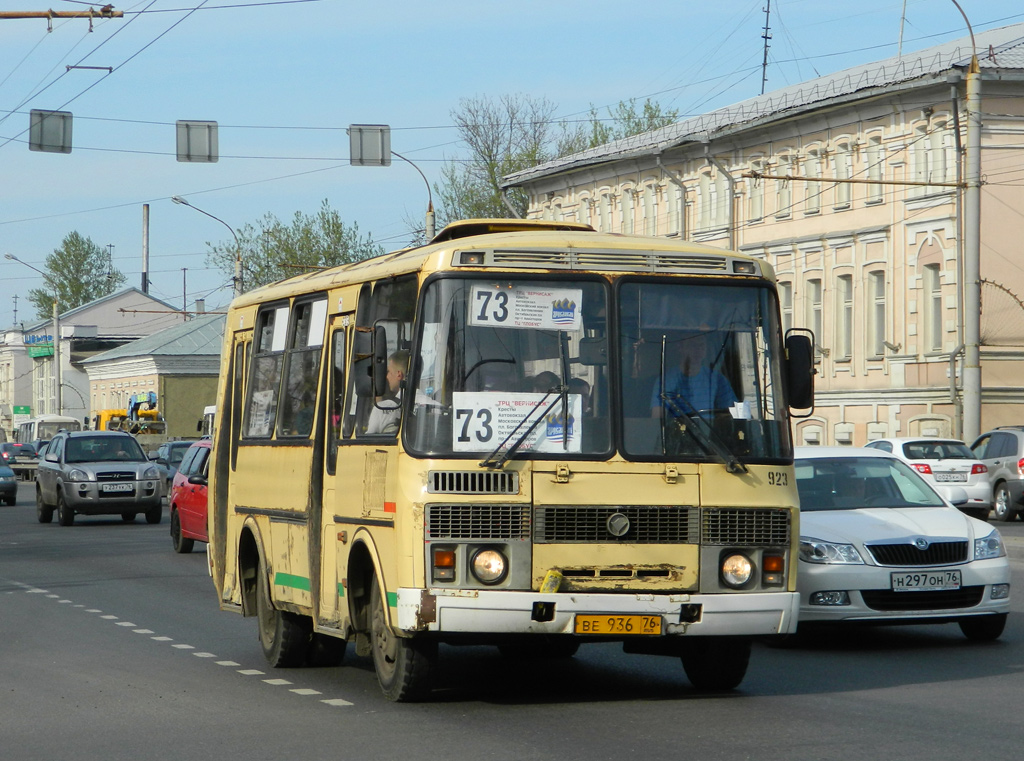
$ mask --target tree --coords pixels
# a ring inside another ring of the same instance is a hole
[[[383,247],[373,242],[371,236],[361,237],[356,223],[347,226],[341,219],[339,212],[331,208],[325,199],[318,212],[312,215],[296,212],[289,226],[283,223],[269,212],[254,224],[246,224],[236,232],[241,253],[244,288],[248,290],[297,275],[305,271],[330,267],[362,260],[385,253]],[[234,240],[228,243],[214,245],[210,243],[209,263],[233,277],[236,254]]]
[[[463,99],[451,115],[462,140],[469,148],[469,157],[463,160],[449,159],[441,169],[441,182],[434,186],[438,201],[438,227],[460,218],[525,216],[528,204],[527,194],[516,187],[503,194],[499,184],[504,176],[532,167],[554,158],[575,153],[622,138],[672,124],[678,117],[677,111],[664,109],[647,98],[638,112],[636,100],[622,101],[613,109],[608,109],[610,124],[601,119],[596,108],[591,107],[589,121],[579,124],[552,120],[556,105],[543,98],[537,99],[524,95],[504,95],[495,100],[488,97]]]
[[[83,237],[76,231],[67,235],[59,248],[55,249],[45,260],[44,288],[30,289],[28,299],[36,308],[38,318],[44,319],[52,315],[55,294],[61,313],[70,310],[112,293],[126,282],[125,275],[112,267],[107,253],[89,238]]]

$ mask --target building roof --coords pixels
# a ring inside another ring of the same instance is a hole
[[[226,315],[208,315],[163,330],[83,360],[82,365],[143,357],[220,356],[224,334]]]
[[[136,287],[131,287],[105,295],[62,313],[58,316],[62,322],[74,322],[75,317],[82,313],[103,305],[108,302],[120,299],[130,299],[137,296],[136,305],[140,307],[145,306],[158,306],[170,312],[177,312],[177,308],[167,302],[156,298]],[[41,329],[52,323],[52,318],[46,318],[23,326],[23,332],[31,332]]]
[[[972,56],[972,42],[969,36],[918,51],[858,66],[783,88],[648,132],[632,136],[558,159],[505,176],[502,187],[518,186],[543,177],[602,163],[654,154],[688,143],[701,142],[765,122],[819,108],[824,104],[857,98],[903,85],[933,84],[938,76],[954,69],[968,67]],[[986,70],[1024,69],[1024,22],[975,34],[975,43],[983,76]]]

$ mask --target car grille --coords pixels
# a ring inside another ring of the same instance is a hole
[[[984,586],[972,586],[954,590],[896,592],[889,590],[862,590],[861,594],[867,607],[881,611],[919,611],[970,608],[977,605],[981,602],[984,592]]]
[[[466,504],[446,505],[435,504],[427,506],[427,517],[426,534],[428,539],[441,540],[512,540],[529,538],[530,525],[528,505],[504,505]]]
[[[617,542],[669,544],[674,543],[696,543],[699,533],[699,509],[695,507],[663,506],[546,506],[537,509],[534,538],[537,543],[612,543]],[[614,536],[608,529],[609,519],[617,513],[628,518],[628,530],[621,536]]]
[[[135,481],[136,479],[135,471],[118,471],[116,472],[105,472],[97,473],[96,478],[98,482],[112,482]]]
[[[867,545],[868,550],[878,564],[888,566],[924,566],[966,562],[968,546],[965,540],[944,542],[933,542],[923,550],[911,543]]]

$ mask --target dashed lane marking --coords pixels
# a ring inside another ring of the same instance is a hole
[[[56,600],[58,604],[70,605],[87,613],[97,615],[100,619],[114,622],[117,627],[132,628],[133,633],[151,635],[151,641],[163,643],[171,643],[172,648],[184,651],[196,651],[195,646],[185,643],[175,643],[172,637],[156,635],[153,630],[139,627],[135,623],[121,620],[119,616],[103,613],[102,609],[88,608],[81,604],[74,604],[72,600],[64,598],[60,595],[51,593],[43,589],[19,582],[10,582],[21,588],[24,593],[42,595],[49,599]],[[237,673],[244,676],[263,676],[267,673],[258,669],[248,669],[238,668],[241,664],[230,660],[216,660],[216,665],[235,668]],[[304,697],[323,695],[321,691],[309,688],[296,687],[289,690],[293,694]],[[339,698],[326,698],[318,701],[326,705],[337,707],[352,706],[352,702]],[[271,686],[284,686],[294,684],[289,680],[278,678],[271,678],[261,680]],[[191,652],[194,657],[205,659],[217,659],[217,654],[204,651]]]

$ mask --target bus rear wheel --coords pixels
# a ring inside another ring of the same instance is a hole
[[[386,697],[393,702],[415,702],[423,699],[429,694],[432,672],[437,655],[437,646],[435,642],[397,636],[388,623],[384,599],[378,580],[374,576],[370,597],[370,628],[372,656],[379,684]]]
[[[257,579],[257,615],[259,639],[263,653],[268,663],[275,668],[299,667],[305,663],[312,633],[310,619],[293,613],[278,610],[271,602],[265,568],[261,566]]]
[[[726,691],[734,689],[742,682],[747,670],[751,649],[751,637],[709,637],[695,637],[685,643],[686,647],[681,656],[682,663],[686,674],[693,686],[702,691]]]

